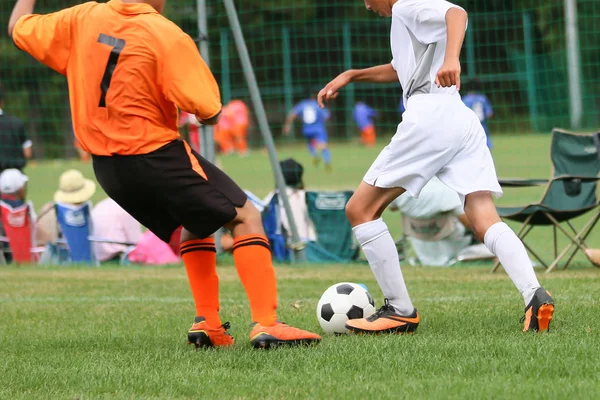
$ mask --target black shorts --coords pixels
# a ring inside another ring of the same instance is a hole
[[[164,241],[168,242],[174,230],[181,226],[200,238],[208,237],[221,227],[235,218],[237,214],[236,207],[241,207],[247,202],[247,196],[237,184],[222,171],[195,152],[184,141],[174,141],[153,152],[142,155],[133,155],[93,156],[93,166],[98,182],[108,195],[137,220]]]

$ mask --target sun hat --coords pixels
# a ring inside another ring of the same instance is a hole
[[[25,185],[28,180],[27,176],[23,174],[20,170],[16,169],[5,169],[0,175],[0,193],[8,194],[12,194],[16,193]]]
[[[96,189],[96,184],[92,180],[86,179],[84,177],[80,171],[72,169],[65,172],[60,176],[59,183],[59,189],[55,192],[54,199],[57,202],[71,204],[76,204],[88,201],[93,195]]]

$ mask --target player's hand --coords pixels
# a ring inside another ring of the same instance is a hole
[[[340,89],[347,85],[351,82],[351,77],[348,70],[339,75],[325,86],[318,94],[317,99],[318,103],[321,108],[324,108],[324,101],[332,100],[337,98]]]
[[[460,90],[460,78],[461,68],[460,63],[458,59],[451,60],[445,60],[441,68],[437,73],[435,82],[438,87],[450,87],[456,84],[457,90]]]
[[[291,130],[289,126],[284,126],[283,130],[283,134],[284,136],[288,136],[290,132],[290,130]]]

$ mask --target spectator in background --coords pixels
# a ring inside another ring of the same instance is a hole
[[[96,191],[96,185],[94,181],[85,178],[81,172],[72,168],[60,175],[59,182],[59,187],[54,196],[54,202],[46,203],[39,212],[39,215],[36,221],[36,233],[35,231],[36,242],[38,246],[44,246],[47,242],[54,243],[61,235],[60,227],[57,222],[57,218],[54,204],[56,202],[73,205],[78,205],[86,202],[90,200]]]
[[[314,93],[309,92],[309,96],[294,106],[294,107],[288,114],[285,121],[283,132],[286,136],[290,134],[293,121],[297,118],[301,119],[303,128],[302,129],[305,140],[306,139],[309,152],[313,158],[313,162],[315,166],[319,165],[322,157],[325,164],[325,171],[331,172],[331,156],[328,147],[328,137],[326,127],[326,122],[330,117],[330,112],[325,108],[320,108]]]
[[[475,112],[481,123],[485,131],[487,139],[487,145],[490,150],[492,148],[492,144],[489,131],[487,125],[487,120],[493,117],[493,110],[490,102],[486,96],[482,92],[482,82],[476,78],[471,80],[467,84],[467,94],[462,97],[464,104]]]
[[[376,138],[376,132],[373,120],[377,115],[376,111],[363,102],[357,102],[354,108],[353,117],[361,133],[361,144],[372,148],[375,144]]]
[[[0,175],[0,197],[2,201],[14,208],[24,205],[26,200],[27,185],[28,177],[19,170],[14,168],[10,168],[3,171]]]
[[[471,226],[464,212],[463,206],[458,194],[440,181],[437,177],[433,177],[423,188],[418,198],[413,198],[407,192],[401,195],[389,205],[389,211],[400,211],[403,215],[403,230],[416,254],[420,264],[430,266],[448,266],[455,262],[462,251],[472,244]],[[483,245],[471,248],[473,255],[483,258],[493,256]]]
[[[4,170],[13,168],[21,170],[26,166],[27,160],[31,158],[32,154],[32,142],[26,137],[24,124],[21,120],[4,112],[4,95],[2,87],[0,85],[0,173]]]
[[[226,111],[230,118],[232,123],[231,132],[233,144],[236,152],[242,157],[246,156],[248,151],[247,136],[249,121],[249,111],[247,106],[242,100],[234,99],[227,104]]]
[[[119,262],[123,253],[127,253],[131,245],[135,245],[142,239],[142,228],[140,223],[129,214],[112,199],[106,198],[98,203],[92,210],[93,234],[96,238],[129,244],[123,244],[96,242],[94,244],[94,251],[97,260],[101,262]]]
[[[318,240],[315,226],[309,216],[306,201],[306,193],[303,180],[303,166],[295,160],[290,158],[280,162],[280,166],[283,174],[286,186],[286,190],[293,216],[298,232],[300,239],[305,242],[314,241]],[[283,204],[283,200],[279,196],[279,214],[281,219],[281,223],[288,235],[288,241],[291,240],[291,230],[288,218]],[[266,198],[265,203],[269,203],[274,191]]]

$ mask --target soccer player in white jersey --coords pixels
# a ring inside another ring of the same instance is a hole
[[[511,229],[499,218],[492,197],[502,195],[491,155],[486,145],[486,134],[476,114],[463,104],[459,95],[461,70],[459,57],[467,25],[467,13],[460,7],[444,0],[364,0],[366,8],[382,16],[392,18],[391,37],[392,63],[359,70],[346,70],[326,85],[318,94],[319,105],[337,97],[340,89],[352,82],[390,83],[399,81],[402,86],[406,110],[394,136],[369,169],[347,206],[347,216],[386,300],[385,305],[369,318],[349,321],[346,327],[353,332],[375,333],[390,332],[399,333],[416,331],[420,319],[406,288],[394,242],[380,215],[396,197],[407,191],[415,198],[433,175],[458,193],[465,203],[465,211],[477,235],[498,258],[523,297],[525,304],[524,331],[547,331],[554,311],[554,302],[549,293],[539,284],[524,245]]]

